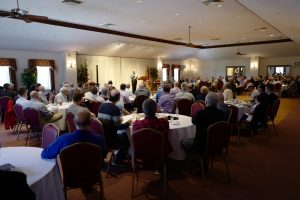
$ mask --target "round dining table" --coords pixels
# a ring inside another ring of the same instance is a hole
[[[61,180],[58,167],[56,163],[56,159],[41,159],[41,153],[43,149],[35,147],[5,147],[0,149],[0,165],[9,164],[13,165],[16,171],[23,172],[27,177],[27,182],[29,186],[35,194],[37,200],[61,200],[65,199]]]
[[[173,152],[169,154],[169,158],[180,161],[185,159],[186,157],[185,153],[182,147],[181,146],[181,140],[187,138],[195,138],[196,126],[192,124],[192,122],[191,117],[182,115],[158,113],[156,114],[158,118],[165,118],[169,116],[174,117],[178,117],[178,120],[169,120],[169,127],[170,129],[168,137],[169,141],[173,148]],[[142,119],[144,118],[144,114],[140,113],[138,114],[134,114],[123,116],[123,123],[124,123],[130,120]],[[131,141],[132,130],[132,126],[130,126],[129,129],[129,141]]]
[[[248,103],[244,101],[238,101],[232,100],[234,101],[225,101],[224,103],[228,105],[232,105],[237,107],[238,109],[238,120],[240,121],[242,118],[244,114],[249,112],[251,107],[251,104]]]

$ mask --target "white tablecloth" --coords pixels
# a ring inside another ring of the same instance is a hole
[[[243,115],[244,114],[250,111],[250,104],[247,103],[243,101],[236,102],[232,101],[225,101],[225,104],[232,105],[236,106],[238,109],[238,120],[242,120],[241,119]]]
[[[185,153],[181,146],[181,140],[187,138],[195,138],[196,126],[192,124],[191,117],[186,116],[182,115],[179,115],[179,120],[174,120],[174,123],[178,122],[180,123],[176,125],[171,122],[169,124],[170,130],[168,139],[173,148],[173,152],[169,155],[169,157],[175,160],[184,160],[185,158]],[[124,123],[135,117],[132,115],[128,115],[123,117],[123,121]],[[175,116],[177,116],[174,114],[158,114],[158,117],[164,117],[168,115]],[[132,133],[132,127],[130,127],[130,136]]]
[[[64,198],[63,188],[60,177],[59,171],[55,159],[51,159],[45,160],[41,158],[41,153],[42,149],[34,147],[7,147],[3,148],[0,148],[0,165],[9,163],[16,167],[16,171],[21,171],[27,175],[27,182],[30,187],[36,195],[36,200],[63,200]]]
[[[67,108],[73,103],[71,102],[67,102],[60,105],[48,104],[47,107],[48,110],[56,112],[55,111],[59,112],[57,113],[62,113],[63,116],[62,119],[59,120],[54,123],[59,129],[60,130],[66,130],[66,122]]]

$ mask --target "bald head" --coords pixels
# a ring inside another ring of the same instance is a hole
[[[109,100],[114,103],[115,103],[119,101],[120,99],[120,93],[117,89],[113,89],[110,91]]]
[[[89,127],[91,123],[91,115],[89,111],[85,109],[83,109],[79,110],[76,114],[76,115],[74,119],[75,124],[77,129],[82,130],[89,130]]]
[[[38,92],[36,91],[31,91],[30,93],[30,97],[31,99],[35,99],[39,100]]]

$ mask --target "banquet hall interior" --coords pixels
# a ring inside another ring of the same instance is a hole
[[[174,200],[189,199],[225,200],[276,199],[300,199],[300,137],[299,133],[300,109],[300,0],[54,0],[50,1],[28,0],[0,0],[0,199],[98,199],[115,200],[170,199]]]

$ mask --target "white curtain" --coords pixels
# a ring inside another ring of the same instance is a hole
[[[45,66],[41,67],[37,66],[37,83],[39,83],[43,86],[44,86],[46,90],[50,90],[51,88],[51,80],[50,67],[43,67]]]
[[[130,76],[133,70],[137,73],[139,77],[142,76],[147,75],[147,71],[148,67],[156,67],[154,59],[148,59],[126,58],[117,57],[99,56],[95,56],[79,55],[77,58],[77,66],[79,66],[85,62],[86,62],[88,66],[89,80],[95,82],[96,82],[96,65],[98,65],[99,84],[102,86],[110,80],[112,80],[114,85],[118,90],[121,83],[130,83]]]
[[[2,86],[6,83],[11,83],[9,70],[9,66],[0,66],[0,86]]]

